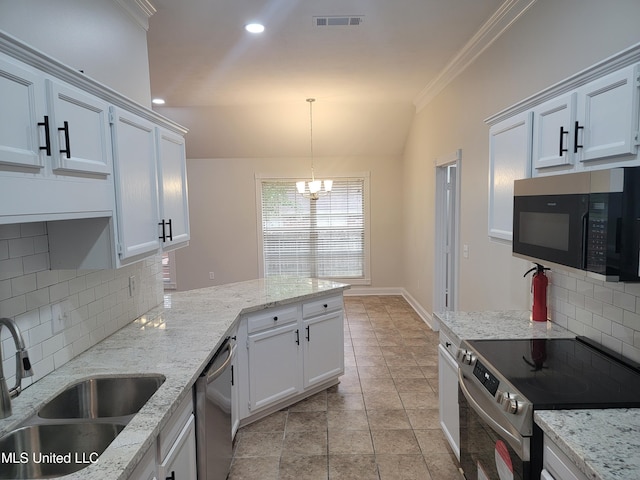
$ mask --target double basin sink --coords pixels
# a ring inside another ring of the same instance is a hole
[[[69,386],[48,402],[19,427],[0,438],[0,457],[2,464],[0,479],[33,479],[58,477],[78,471],[97,461],[97,459],[164,382],[165,377],[161,375],[125,376],[91,377]]]

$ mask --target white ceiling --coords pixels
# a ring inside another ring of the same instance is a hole
[[[371,105],[376,105],[377,124],[360,130],[378,132],[395,126],[384,122],[385,108],[389,109],[388,118],[402,123],[392,151],[401,148],[408,126],[407,115],[412,115],[414,102],[422,90],[431,82],[501,6],[505,0],[171,0],[151,0],[157,11],[149,20],[148,39],[152,95],[165,98],[169,113],[176,115],[172,107],[201,107],[198,111],[209,118],[219,111],[260,109],[277,122],[278,112],[293,116],[298,124],[308,122],[308,97],[314,97],[314,124],[335,123],[329,111],[362,110],[361,121],[370,121]],[[363,16],[363,22],[357,26],[315,26],[314,16]],[[195,156],[241,155],[250,153],[207,147],[203,146]],[[243,25],[257,20],[266,26],[264,34],[254,35],[244,32]],[[336,154],[338,150],[327,148],[326,154]]]

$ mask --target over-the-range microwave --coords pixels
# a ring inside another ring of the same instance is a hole
[[[592,276],[609,281],[640,281],[640,167],[624,167],[605,170],[590,171],[517,180],[514,184],[513,235],[513,255],[542,264],[550,262],[590,272]]]

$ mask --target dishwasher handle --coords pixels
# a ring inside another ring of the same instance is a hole
[[[228,354],[228,355],[223,364],[218,368],[214,371],[207,373],[206,378],[206,383],[209,384],[215,380],[221,375],[231,362],[235,353],[235,345],[232,345],[232,342],[228,342],[226,345],[225,350]]]

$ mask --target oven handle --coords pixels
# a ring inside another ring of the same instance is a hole
[[[529,451],[528,438],[520,436],[518,432],[514,432],[510,431],[491,417],[474,397],[470,390],[479,390],[476,386],[469,382],[464,375],[463,370],[459,367],[458,372],[459,385],[462,392],[472,408],[490,427],[505,439],[523,461],[529,461]],[[481,391],[476,397],[482,399]],[[494,405],[487,403],[487,407],[491,407]]]

